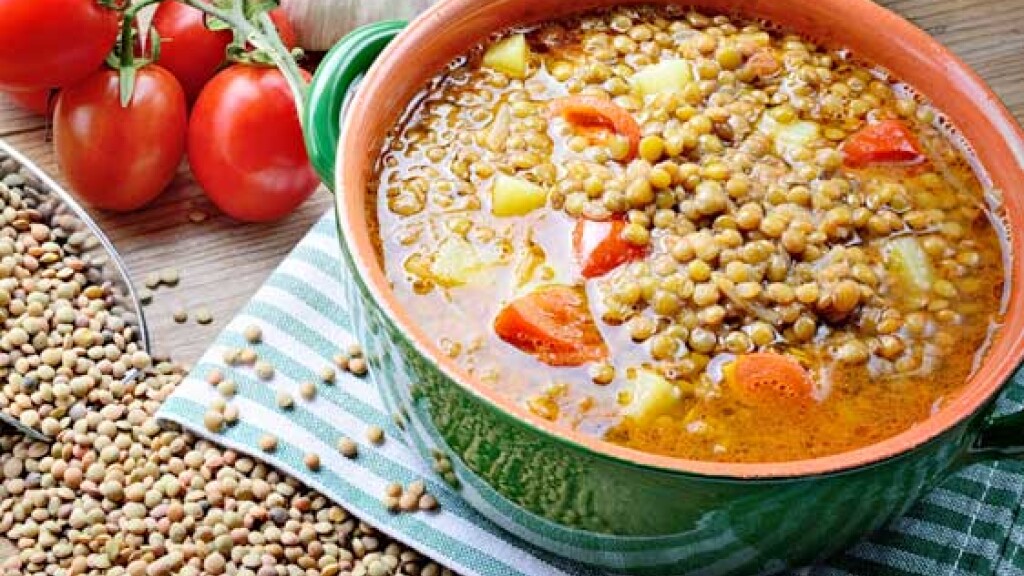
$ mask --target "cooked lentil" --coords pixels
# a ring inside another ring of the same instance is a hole
[[[1005,280],[999,230],[1000,213],[955,142],[939,127],[928,104],[885,74],[842,50],[825,49],[803,38],[725,16],[706,17],[658,8],[630,7],[535,26],[524,33],[530,48],[524,80],[483,65],[484,44],[456,61],[426,86],[386,140],[370,190],[377,198],[372,220],[380,231],[380,257],[399,299],[446,353],[481,381],[546,419],[629,447],[687,458],[734,461],[791,460],[836,453],[880,441],[923,420],[958,394],[1000,323]],[[812,380],[810,404],[779,411],[744,399],[732,368],[742,356],[770,352],[798,362]],[[559,354],[523,328],[541,287],[570,286],[585,297],[581,309],[596,320],[587,352],[561,342]],[[870,133],[883,128],[909,134],[905,163],[854,156]],[[617,252],[597,259],[608,269],[587,272],[585,222],[608,223]],[[578,126],[554,111],[577,105]],[[636,125],[635,156],[629,137],[629,119]],[[520,329],[500,332],[502,321]]]

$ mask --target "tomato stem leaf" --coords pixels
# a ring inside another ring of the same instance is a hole
[[[231,30],[231,26],[225,21],[221,19],[208,15],[207,15],[205,19],[205,24],[207,28],[211,31],[218,31]]]
[[[307,87],[307,83],[296,61],[296,56],[301,56],[301,51],[292,52],[283,43],[268,11],[278,6],[278,2],[271,0],[214,0],[210,3],[206,0],[175,0],[204,12],[207,16],[207,26],[220,24],[213,24],[218,20],[228,25],[234,32],[234,39],[227,49],[228,59],[251,64],[273,64],[281,71],[289,85],[295,100],[300,122],[303,120]],[[248,43],[255,47],[255,51],[248,50]]]
[[[133,11],[129,10],[123,15],[120,38],[118,43],[119,57],[118,67],[119,75],[120,105],[126,109],[131,102],[135,83],[136,71],[134,59],[134,42],[133,25],[135,20]]]
[[[149,34],[149,60],[153,62],[159,62],[161,52],[162,40],[156,28],[154,27],[150,27]]]
[[[243,0],[243,8],[246,19],[251,21],[261,14],[270,11],[278,6],[278,2],[271,0]]]
[[[118,69],[119,75],[120,97],[120,103],[123,108],[127,108],[131,103],[133,94],[137,70],[133,65],[128,67],[122,67]]]

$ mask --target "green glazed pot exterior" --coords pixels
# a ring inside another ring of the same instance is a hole
[[[1020,455],[1024,414],[989,418],[994,398],[972,415],[929,441],[894,457],[865,466],[818,475],[755,479],[720,477],[650,467],[601,454],[540,429],[509,414],[451,378],[399,328],[373,296],[350,251],[349,232],[339,226],[344,296],[353,312],[353,329],[367,350],[372,376],[390,411],[403,416],[411,445],[428,461],[439,451],[449,454],[464,498],[490,520],[535,546],[580,562],[618,572],[647,575],[698,574],[702,576],[770,573],[823,559],[845,548],[907,510],[925,492],[958,468],[980,459]],[[313,81],[306,120],[309,154],[326,182],[333,183],[341,110],[348,88],[402,26],[400,22],[388,22],[357,29],[328,55]],[[339,223],[344,220],[343,191],[339,191]]]
[[[343,241],[344,295],[354,313],[353,328],[367,349],[373,382],[379,387],[389,411],[405,416],[410,442],[427,461],[437,449],[451,455],[464,497],[490,520],[536,546],[584,563],[631,574],[670,575],[693,573],[704,575],[769,573],[819,560],[838,552],[906,510],[920,496],[963,462],[980,435],[981,416],[965,422],[913,451],[876,465],[827,475],[775,480],[746,480],[708,477],[652,469],[602,456],[550,436],[492,406],[445,375],[388,318],[369,293]]]

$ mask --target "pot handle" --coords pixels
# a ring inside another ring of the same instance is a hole
[[[995,415],[996,407],[994,402],[988,409],[987,415],[980,420],[974,431],[971,443],[961,458],[963,464],[970,464],[980,461],[988,461],[1002,459],[1024,460],[1024,409]],[[1024,364],[1010,376],[1006,388],[1024,386]]]
[[[1019,460],[1024,459],[1024,410],[998,416],[989,416],[983,420],[977,435],[967,454],[969,462],[1009,458]]]
[[[341,130],[342,114],[353,84],[359,80],[387,45],[407,23],[395,20],[379,22],[359,27],[348,34],[330,50],[315,73],[309,89],[304,121],[305,141],[310,160],[322,180],[330,189],[334,189],[336,155]]]

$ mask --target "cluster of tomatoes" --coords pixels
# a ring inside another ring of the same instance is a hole
[[[133,211],[152,201],[169,185],[186,155],[194,177],[213,202],[227,214],[242,221],[267,221],[286,216],[315,191],[320,181],[308,160],[294,96],[283,74],[274,67],[226,62],[226,51],[233,38],[232,30],[212,30],[204,13],[175,0],[160,1],[151,24],[161,39],[158,60],[134,69],[134,87],[129,101],[122,102],[123,73],[104,64],[123,33],[120,7],[100,0],[0,0],[0,89],[25,106],[53,116],[53,144],[63,175],[77,195],[98,208],[119,211]],[[295,33],[280,8],[269,12],[283,43],[290,49],[296,44]]]

